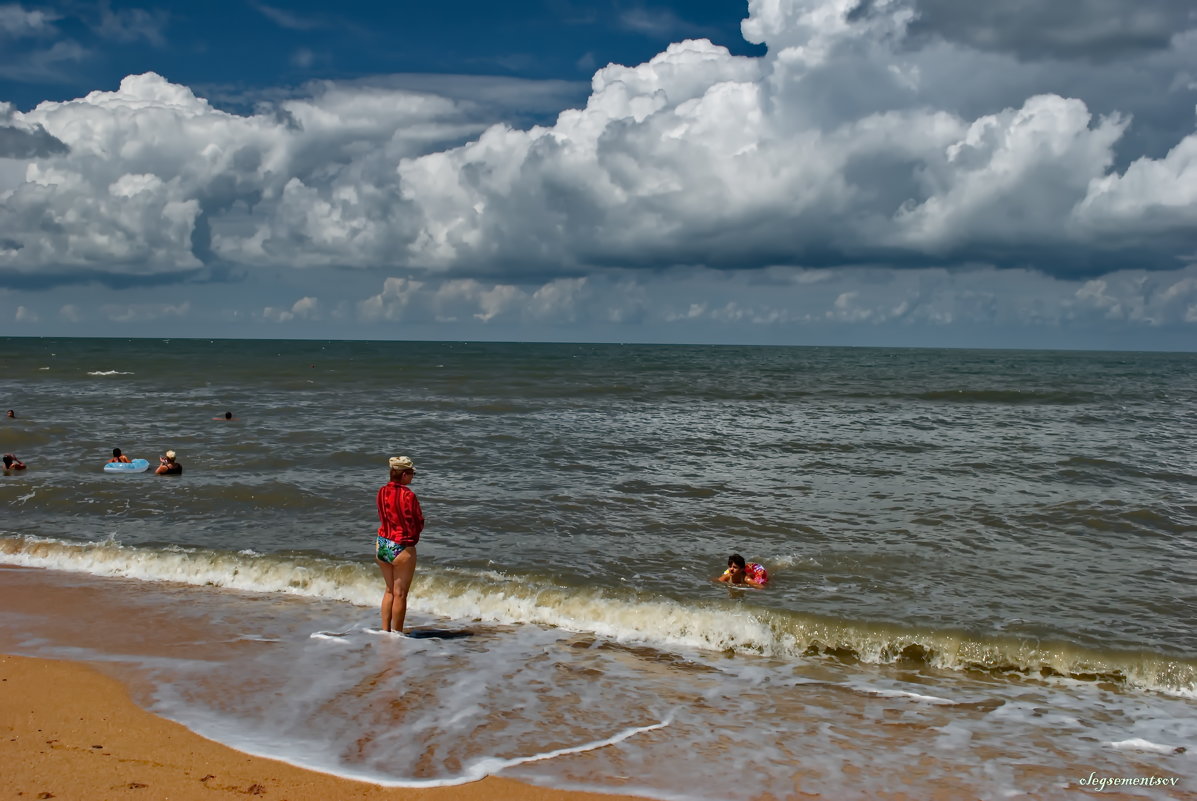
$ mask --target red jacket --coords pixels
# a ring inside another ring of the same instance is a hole
[[[392,481],[380,488],[377,494],[377,506],[380,523],[377,535],[404,546],[416,545],[425,523],[419,502],[414,492],[407,487]]]

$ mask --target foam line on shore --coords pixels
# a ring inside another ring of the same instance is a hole
[[[412,602],[413,610],[445,618],[505,624],[538,624],[631,645],[645,645],[670,652],[728,652],[794,659],[824,656],[876,664],[901,664],[1027,675],[1048,679],[1061,678],[1197,697],[1197,662],[1155,653],[1098,651],[1069,643],[902,626],[898,624],[839,619],[717,602],[688,603],[613,589],[560,587],[479,571],[431,567],[419,572]],[[98,542],[74,542],[37,537],[0,535],[0,562],[148,581],[165,581],[259,593],[279,592],[370,607],[378,603],[378,580],[374,565],[322,557],[227,552],[174,546],[163,548],[125,546],[111,539]]]

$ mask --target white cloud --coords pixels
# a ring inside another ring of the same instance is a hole
[[[773,268],[765,281],[757,274],[691,270],[666,274],[630,273],[617,277],[596,274],[585,279],[559,279],[535,286],[473,279],[437,279],[424,281],[388,277],[381,292],[357,305],[362,320],[455,325],[474,321],[492,325],[539,323],[539,330],[568,331],[571,326],[637,325],[656,330],[700,330],[704,326],[728,326],[781,333],[813,326],[946,329],[958,325],[1054,328],[1070,323],[1097,324],[1110,321],[1154,327],[1184,325],[1197,307],[1197,266],[1171,272],[1119,271],[1091,281],[1059,280],[1028,270],[981,268],[961,272],[943,268],[911,269],[898,272],[876,268],[857,268],[832,271]],[[681,341],[688,338],[665,334],[665,340]]]
[[[296,301],[289,309],[280,309],[268,306],[263,309],[262,316],[266,320],[277,323],[290,322],[296,320],[318,319],[319,315],[320,304],[316,297],[306,296]]]
[[[281,119],[272,112],[246,117],[216,110],[189,90],[151,74],[127,77],[117,92],[95,92],[77,101],[42,104],[30,113],[12,112],[15,124],[30,129],[38,125],[70,147],[67,154],[30,163],[23,182],[0,197],[0,238],[21,243],[18,254],[0,254],[0,264],[21,271],[84,266],[99,271],[148,274],[196,269],[209,256],[249,264],[369,264],[387,261],[415,232],[393,165],[441,138],[458,138],[476,127],[464,121],[452,101],[410,92],[327,86],[316,97],[280,103]]]
[[[64,320],[71,323],[79,323],[83,318],[82,313],[78,306],[71,304],[64,304],[59,310],[58,315]]]
[[[361,302],[359,309],[361,317],[367,321],[390,320],[398,320],[413,296],[424,286],[421,282],[399,277],[388,277],[384,282],[382,292]]]
[[[37,323],[40,319],[39,315],[34,311],[23,305],[17,307],[14,317],[15,321],[19,323]]]
[[[912,268],[981,265],[1090,277],[1121,268],[1179,266],[1174,254],[1193,252],[1197,209],[1197,133],[1183,138],[1163,157],[1141,156],[1119,173],[1117,151],[1133,128],[1129,117],[1062,94],[1014,95],[991,74],[1027,69],[1002,55],[907,37],[915,10],[905,0],[750,0],[743,33],[769,50],[763,58],[738,57],[704,39],[676,43],[643,65],[600,68],[584,108],[564,110],[552,126],[480,128],[477,104],[390,86],[313,83],[310,96],[280,100],[246,116],[220,111],[188,89],[151,74],[127,77],[118,90],[11,114],[13,125],[57,137],[70,151],[31,159],[18,185],[8,169],[0,198],[0,269],[23,274],[188,275],[212,264],[249,269],[363,267],[404,274],[359,307],[366,320],[394,320],[414,314],[481,320],[571,318],[594,283],[529,288],[620,269],[708,266],[733,270],[779,265],[829,269],[890,265]],[[951,317],[958,312],[913,305],[885,308],[848,297],[837,314],[864,318]],[[789,320],[784,309],[723,305],[723,317],[763,322]],[[259,3],[258,9],[280,24],[298,28],[316,23]],[[606,306],[609,319],[640,319],[647,311],[628,302]],[[407,303],[412,293],[428,294],[426,310]],[[967,100],[961,82],[989,98]],[[952,304],[984,305],[961,294]],[[957,76],[982,74],[974,85]],[[437,279],[436,292],[418,285]]]
[[[1192,232],[1194,228],[1194,212],[1197,207],[1197,133],[1187,137],[1170,150],[1163,159],[1138,158],[1121,175],[1115,174],[1094,176],[1084,199],[1075,210],[1075,218],[1092,236],[1110,230],[1136,234],[1153,235]]]
[[[1160,274],[1131,271],[1116,273],[1085,282],[1075,293],[1075,302],[1070,305],[1076,315],[1098,314],[1110,321],[1142,324],[1153,327],[1194,322],[1194,313],[1197,308],[1197,270],[1188,270]]]

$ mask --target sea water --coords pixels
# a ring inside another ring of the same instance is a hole
[[[1197,561],[1197,354],[547,344],[5,339],[0,364],[0,388],[17,417],[0,424],[0,451],[16,453],[30,468],[0,479],[0,564],[0,586],[34,586],[70,570],[72,585],[111,606],[91,637],[64,634],[35,609],[9,610],[1,624],[25,653],[106,661],[141,671],[143,703],[197,730],[245,750],[390,785],[451,784],[494,773],[552,786],[602,789],[665,798],[785,798],[803,792],[845,798],[954,789],[971,798],[1072,797],[1101,778],[1143,779],[1118,791],[1151,798],[1193,796],[1197,733]],[[381,582],[371,556],[375,489],[386,480],[386,457],[405,454],[418,465],[414,488],[428,516],[411,603],[414,624],[474,631],[464,640],[411,640],[376,633]],[[100,470],[113,447],[148,459],[177,450],[183,477],[109,476]],[[772,579],[764,591],[713,583],[732,551],[765,565]]]

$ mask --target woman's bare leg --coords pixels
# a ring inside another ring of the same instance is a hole
[[[390,630],[397,632],[402,632],[406,613],[408,592],[413,578],[416,566],[416,551],[414,546],[409,546],[398,554],[391,566],[392,570],[393,580],[389,591],[392,596],[391,603]]]
[[[393,565],[376,558],[377,563],[381,570],[385,585],[385,589],[380,608],[381,618],[381,627],[383,631],[390,631],[391,611],[393,599],[394,569]]]

